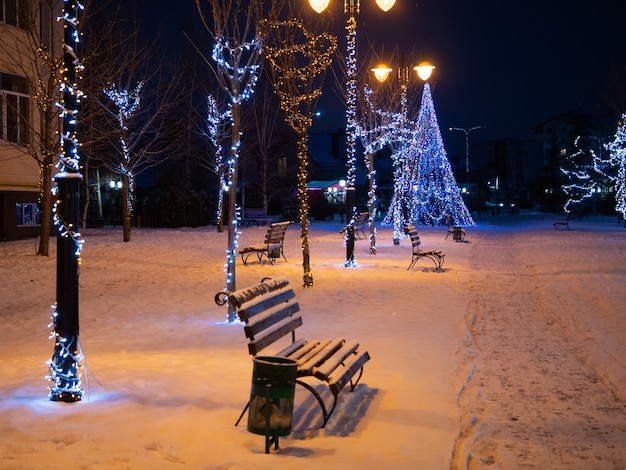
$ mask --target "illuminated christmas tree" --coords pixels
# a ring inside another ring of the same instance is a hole
[[[458,226],[471,226],[475,224],[463,200],[452,171],[444,146],[435,111],[430,89],[430,85],[426,83],[424,87],[423,95],[414,138],[407,149],[408,153],[405,170],[410,182],[407,190],[410,197],[410,212],[412,221],[416,225],[427,225],[434,226],[448,223]]]

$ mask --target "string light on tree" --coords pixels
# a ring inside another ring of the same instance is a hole
[[[575,144],[577,151],[572,154],[565,157],[560,167],[560,169],[566,179],[566,183],[560,186],[567,198],[563,208],[566,213],[582,210],[582,203],[593,196],[604,172],[600,167],[598,162],[599,158],[592,146],[589,144],[595,139],[585,138],[580,136],[575,139]]]
[[[393,128],[394,123],[391,114],[383,112],[374,105],[374,90],[370,87],[366,85],[363,89],[363,108],[361,114],[361,123],[358,129],[358,135],[362,143],[365,150],[365,162],[369,184],[368,195],[368,222],[370,230],[369,241],[370,239],[370,254],[376,254],[376,232],[375,220],[377,201],[376,191],[377,187],[376,180],[376,171],[374,165],[374,157],[376,152],[383,149],[388,143],[388,139],[391,134],[389,130]]]
[[[251,97],[257,84],[262,54],[262,38],[258,32],[254,32],[251,38],[247,37],[257,25],[255,19],[258,12],[258,2],[249,2],[248,10],[244,13],[238,6],[234,15],[229,14],[230,10],[221,11],[221,6],[217,2],[212,3],[215,28],[212,58],[216,65],[216,74],[220,88],[225,91],[229,99],[228,114],[231,120],[231,132],[229,152],[226,163],[226,183],[222,186],[228,194],[228,242],[226,262],[226,291],[236,291],[236,273],[235,266],[237,246],[239,215],[240,209],[237,205],[238,164],[241,141],[241,105]],[[228,304],[227,322],[236,321],[236,313],[234,307]],[[240,30],[239,21],[245,25],[245,32]]]
[[[301,241],[303,257],[303,287],[313,287],[313,276],[310,265],[310,249],[308,237],[308,196],[306,190],[308,175],[308,129],[312,124],[313,106],[322,93],[322,85],[325,72],[332,62],[332,55],[336,48],[336,38],[328,34],[315,35],[309,32],[299,20],[275,22],[263,21],[261,24],[266,37],[265,54],[272,66],[274,88],[280,100],[281,109],[285,112],[287,122],[298,136],[298,158],[299,162],[298,183],[299,216],[301,228]]]
[[[132,217],[134,188],[134,175],[132,171],[131,153],[128,143],[128,120],[132,118],[139,109],[141,102],[141,93],[144,85],[144,81],[139,81],[132,90],[123,89],[114,83],[102,91],[117,108],[116,115],[120,130],[119,140],[121,153],[122,158],[117,169],[122,178],[122,196],[124,203],[122,207],[122,215],[125,222],[124,225],[125,229],[124,238],[125,243],[130,240],[129,235],[125,231],[130,229],[130,221]]]
[[[224,195],[228,192],[230,179],[227,175],[226,167],[222,154],[223,150],[221,142],[226,132],[224,128],[232,124],[230,110],[223,113],[219,112],[217,101],[212,95],[208,95],[207,100],[207,132],[209,140],[214,150],[214,170],[219,178],[219,185],[217,211],[218,231],[222,232],[223,219],[223,213]]]
[[[79,335],[78,288],[79,267],[83,241],[78,230],[79,208],[79,190],[82,177],[80,170],[79,143],[75,133],[77,124],[77,109],[83,95],[77,84],[84,67],[76,54],[79,38],[78,28],[79,21],[78,16],[85,6],[74,0],[65,0],[63,14],[58,20],[63,21],[64,35],[63,43],[64,55],[64,73],[59,86],[63,97],[63,102],[58,104],[63,122],[63,130],[60,136],[61,153],[58,173],[55,177],[55,185],[52,191],[55,202],[53,210],[54,214],[54,222],[58,229],[57,252],[57,301],[53,307],[52,322],[50,326],[53,330],[51,336],[55,341],[55,348],[51,359],[47,362],[49,370],[48,378],[51,383],[48,396],[51,401],[75,402],[81,400],[83,393],[80,377],[82,355],[80,351]]]

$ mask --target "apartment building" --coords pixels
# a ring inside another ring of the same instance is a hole
[[[42,154],[44,134],[42,117],[46,78],[50,76],[50,66],[45,63],[46,59],[63,55],[59,40],[63,25],[56,21],[56,14],[62,11],[63,1],[13,0],[0,0],[0,240],[34,236],[38,234],[42,223],[40,205],[42,165],[44,161]],[[58,122],[53,125],[53,133],[58,127]]]

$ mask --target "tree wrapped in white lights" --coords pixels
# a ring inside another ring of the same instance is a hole
[[[475,224],[463,200],[446,153],[437,119],[431,94],[430,85],[425,83],[414,139],[410,148],[413,159],[409,165],[408,172],[411,178],[410,189],[412,194],[411,207],[411,217],[415,225],[423,225],[434,226],[449,223],[458,226],[471,226]],[[413,169],[416,162],[416,171]]]
[[[120,157],[114,170],[121,175],[122,183],[122,221],[124,242],[130,241],[130,230],[133,202],[134,187],[133,160],[131,153],[131,149],[133,146],[133,138],[129,136],[128,120],[134,116],[140,106],[141,93],[144,83],[140,81],[130,90],[119,87],[113,83],[108,88],[103,91],[116,108],[115,113],[118,122],[120,134],[119,137],[119,153]]]
[[[377,109],[374,100],[374,90],[370,87],[366,85],[363,89],[362,104],[361,121],[359,125],[357,134],[365,150],[365,162],[369,186],[368,189],[368,222],[370,230],[370,254],[376,254],[376,235],[375,218],[377,203],[377,198],[376,191],[377,187],[376,180],[376,171],[374,165],[374,157],[376,152],[382,150],[388,142],[387,138],[390,134],[390,130],[392,126],[389,113],[384,113]]]
[[[226,255],[226,290],[232,292],[236,290],[236,277],[235,264],[237,252],[238,223],[240,216],[237,201],[238,168],[241,138],[241,104],[249,99],[254,91],[258,79],[260,63],[262,58],[262,40],[256,28],[262,12],[260,1],[251,0],[244,6],[241,1],[217,0],[209,0],[212,22],[212,27],[200,5],[200,0],[196,0],[196,6],[206,29],[213,35],[214,43],[211,58],[216,66],[214,71],[219,85],[229,98],[229,110],[232,123],[230,147],[226,164],[226,187],[228,191],[228,245]],[[232,322],[237,318],[234,309],[229,303],[228,310],[228,321]]]
[[[77,28],[79,21],[78,15],[84,9],[83,5],[74,0],[65,0],[63,16],[59,19],[64,22],[64,74],[60,86],[64,103],[57,103],[63,120],[63,130],[60,136],[61,147],[60,170],[56,176],[53,196],[56,201],[54,205],[54,221],[58,228],[57,251],[57,300],[52,324],[54,328],[52,336],[55,341],[55,348],[52,357],[48,362],[49,370],[49,379],[52,383],[49,389],[49,399],[53,401],[73,402],[80,401],[83,393],[79,373],[80,364],[78,286],[80,257],[83,241],[78,231],[79,209],[79,189],[82,178],[80,171],[79,143],[75,132],[77,124],[77,110],[82,94],[77,85],[83,66],[76,53],[79,40]]]
[[[568,214],[579,209],[584,200],[591,198],[596,191],[596,189],[607,168],[607,162],[603,161],[601,156],[588,142],[596,140],[592,138],[583,138],[579,136],[575,141],[575,145],[578,150],[571,155],[566,156],[561,165],[560,170],[564,175],[566,182],[561,187],[567,199],[563,206],[564,212]]]
[[[306,190],[308,174],[308,130],[312,124],[312,115],[315,103],[322,93],[323,77],[332,60],[332,55],[336,48],[336,38],[328,34],[315,35],[307,30],[299,19],[289,21],[263,21],[266,39],[265,53],[272,66],[273,82],[288,123],[298,135],[298,157],[299,161],[298,180],[298,197],[300,208],[299,214],[301,229],[301,238],[303,258],[303,287],[313,287],[313,276],[310,265],[310,249],[308,237],[308,196]]]
[[[620,213],[625,220],[626,227],[626,113],[623,113],[613,140],[605,146],[610,151],[610,164],[616,172],[616,176],[614,177],[615,185],[616,211]]]
[[[224,195],[228,191],[227,176],[223,154],[222,141],[224,137],[226,127],[230,127],[231,121],[230,111],[222,112],[219,111],[217,100],[210,94],[207,99],[206,135],[210,142],[213,149],[213,155],[208,158],[211,169],[218,175],[219,181],[219,185],[217,211],[217,217],[218,231],[222,233],[224,216],[223,212],[224,204]]]

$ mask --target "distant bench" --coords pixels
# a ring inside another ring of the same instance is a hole
[[[359,350],[359,343],[355,341],[347,342],[342,336],[334,339],[308,341],[303,338],[296,340],[295,330],[303,324],[300,308],[294,292],[286,278],[279,277],[274,279],[263,279],[260,284],[232,292],[219,292],[215,297],[215,302],[219,305],[229,304],[235,307],[240,320],[245,323],[244,331],[248,341],[248,351],[253,356],[279,340],[289,338],[291,342],[286,347],[272,355],[297,361],[297,378],[313,377],[325,383],[334,397],[332,405],[328,411],[319,393],[309,384],[297,379],[296,382],[310,391],[318,401],[323,414],[322,428],[326,425],[337,404],[337,397],[348,383],[352,392],[362,376],[364,364],[370,359],[368,352]],[[249,407],[248,403],[237,421],[237,425]]]
[[[266,234],[264,242],[251,245],[243,248],[238,252],[241,254],[244,265],[247,264],[248,257],[252,254],[256,254],[260,263],[264,255],[271,264],[281,256],[287,261],[283,249],[284,239],[285,233],[289,225],[294,223],[291,221],[287,221],[271,224]]]
[[[266,210],[262,208],[245,208],[243,220],[247,226],[254,225],[267,225],[269,219],[268,218]]]
[[[412,257],[411,262],[407,270],[411,269],[420,258],[427,258],[434,262],[436,270],[440,270],[444,262],[445,255],[439,250],[421,250],[421,243],[418,232],[414,225],[409,225],[405,227],[405,233],[409,235],[412,243]]]
[[[355,235],[357,235],[357,237],[360,231],[363,236],[365,239],[365,225],[369,218],[369,212],[360,212],[357,217],[355,224]]]
[[[581,215],[573,214],[567,214],[566,219],[565,221],[557,221],[553,223],[553,229],[556,230],[559,228],[564,228],[570,230],[569,223],[571,220],[583,218],[582,217]]]

